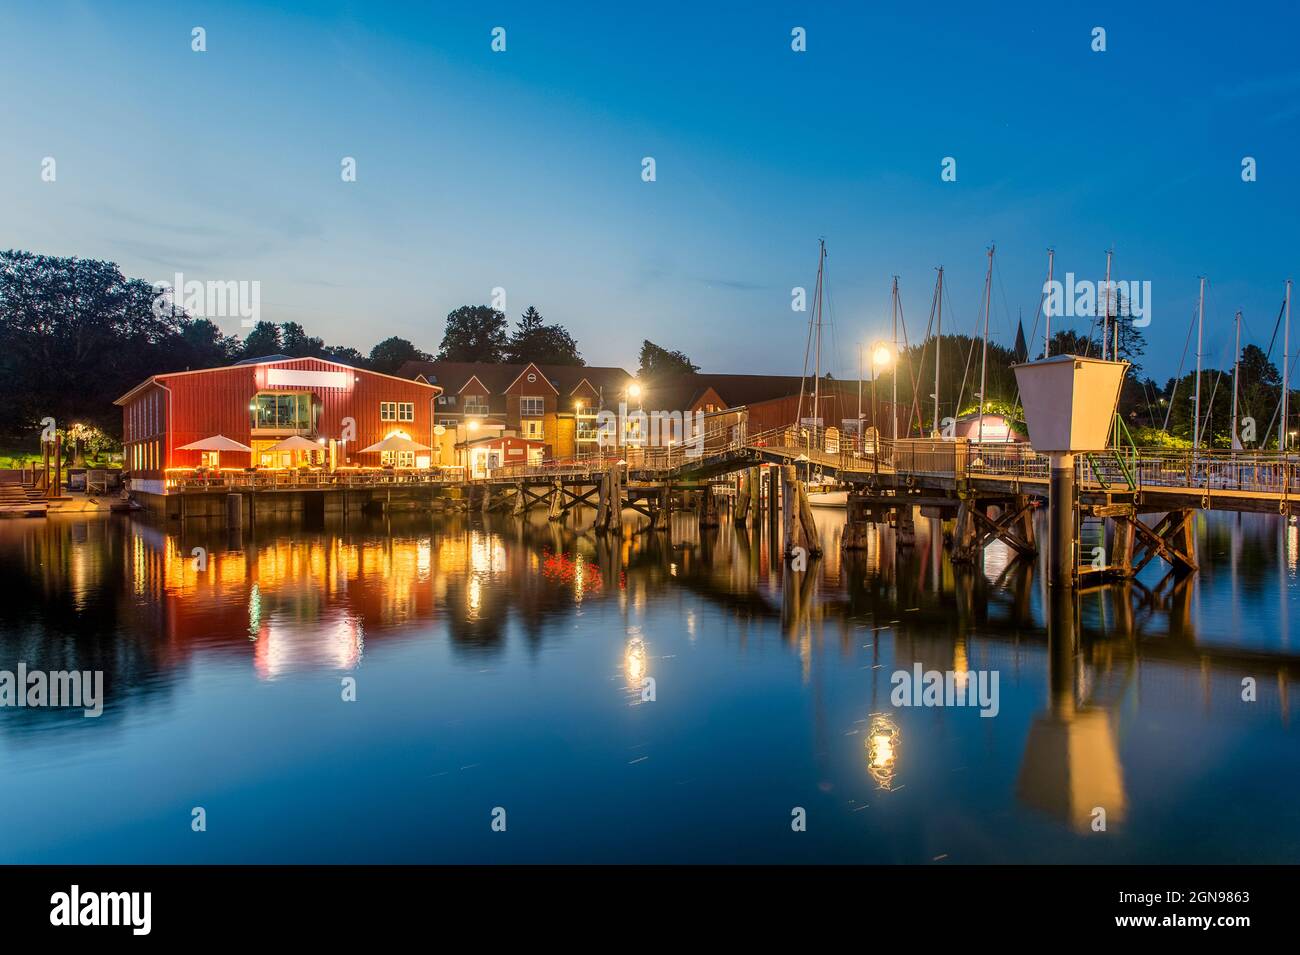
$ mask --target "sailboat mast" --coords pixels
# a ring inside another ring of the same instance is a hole
[[[1240,344],[1241,311],[1237,310],[1235,318],[1235,345],[1233,371],[1232,411],[1231,428],[1231,447],[1234,451],[1240,448],[1238,433],[1238,382],[1241,351]]]
[[[1048,248],[1048,272],[1045,308],[1045,330],[1044,359],[1050,356],[1051,328],[1051,312],[1052,290],[1054,259],[1054,249]]]
[[[1292,280],[1286,280],[1284,334],[1284,344],[1280,427],[1279,448],[1284,451],[1287,449],[1287,427],[1289,408],[1289,374],[1291,363],[1290,359],[1289,340],[1291,296]]]
[[[892,333],[893,364],[891,373],[892,383],[891,415],[893,440],[897,443],[898,435],[897,404],[898,347],[898,331],[897,327],[898,307],[898,276],[894,275],[892,281],[891,309],[892,313]]]
[[[1196,379],[1193,428],[1194,450],[1199,450],[1200,444],[1200,410],[1203,322],[1205,277],[1201,276],[1200,283],[1198,314],[1196,364]]]
[[[819,264],[817,286],[815,348],[815,371],[813,401],[813,429],[814,435],[818,426],[819,418],[820,351],[821,347],[822,323],[822,311],[824,275],[823,269],[825,253],[824,239],[819,241]]]
[[[1111,289],[1110,282],[1111,270],[1112,250],[1107,250],[1106,257],[1106,271],[1104,287],[1106,300],[1103,315],[1103,322],[1101,331],[1102,347],[1102,360],[1108,359],[1109,328],[1110,314],[1110,301]]]
[[[978,442],[982,444],[983,434],[987,362],[987,351],[989,331],[989,317],[991,301],[991,280],[995,247],[991,244],[988,254],[988,266],[986,277],[983,341],[981,368],[978,433]]]
[[[936,437],[940,435],[940,354],[942,333],[943,267],[939,266],[936,291],[937,307],[937,320],[935,340],[935,380],[934,403],[934,432]]]

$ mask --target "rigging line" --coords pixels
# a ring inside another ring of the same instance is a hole
[[[964,399],[965,388],[969,376],[970,368],[976,346],[982,344],[982,336],[980,330],[981,318],[985,316],[985,295],[981,293],[981,302],[975,316],[975,325],[971,338],[971,344],[964,373],[962,387],[958,397]],[[956,412],[959,416],[962,405],[960,399]],[[988,281],[987,275],[983,286],[987,287]],[[981,395],[981,405],[984,400]]]
[[[994,268],[994,272],[997,278],[999,291],[1001,295],[1005,319],[1008,333],[1014,341],[1014,330],[1010,325],[1009,303],[1006,295],[1005,288],[1000,271],[1000,263],[995,263]]]
[[[910,381],[913,398],[913,410],[916,409],[917,378],[915,369],[908,351],[910,347],[901,293],[897,299],[897,311],[899,324],[902,330],[904,347],[903,355],[907,355],[908,376]],[[909,411],[906,437],[911,435],[912,419]],[[895,362],[894,375],[897,376],[900,356],[895,354]],[[895,407],[890,410],[896,421],[897,408]]]
[[[817,277],[815,281],[813,309],[810,313],[804,359],[801,380],[801,388],[795,423],[796,430],[802,419],[803,404],[806,391],[806,383],[813,336],[813,322],[815,315],[816,303],[820,293],[822,274],[824,245],[819,244]]]
[[[1218,369],[1216,379],[1209,398],[1204,418],[1207,425],[1212,415],[1214,397],[1220,382],[1223,376],[1223,371]],[[1204,438],[1204,432],[1199,422],[1195,433]]]
[[[1285,311],[1285,299],[1284,299],[1278,313],[1268,350],[1265,355],[1266,361],[1271,360],[1272,353],[1282,321]]]
[[[1030,360],[1029,347],[1028,342],[1037,341],[1036,331],[1039,318],[1042,315],[1043,307],[1047,291],[1046,286],[1040,294],[1035,314],[1031,332],[1026,342],[1026,352],[1025,361]],[[1017,383],[1015,397],[1013,404],[1013,417],[1017,417],[1021,407],[1021,401],[1017,378]]]
[[[1152,398],[1151,380],[1149,377],[1142,382],[1143,397],[1146,404],[1146,408],[1148,415],[1147,420],[1150,422],[1154,420],[1154,409],[1151,398]]]
[[[1281,401],[1283,389],[1279,380],[1279,399],[1270,418],[1269,425],[1265,430],[1264,434],[1267,436],[1271,434],[1273,426],[1277,422],[1281,409],[1282,401]],[[1290,372],[1294,372],[1300,355],[1297,355],[1292,361],[1290,365]],[[1291,381],[1289,374],[1286,374],[1286,381]],[[1285,374],[1288,370],[1284,367],[1283,371]],[[1285,367],[1285,359],[1283,363]]]
[[[933,332],[936,313],[936,305],[938,301],[938,284],[936,280],[936,286],[932,291],[932,301],[931,310],[922,347],[919,365],[920,372],[924,373],[929,344]],[[920,423],[920,436],[925,437],[924,421],[919,410],[919,400],[918,383],[914,382],[913,391],[913,409]]]
[[[1196,320],[1196,312],[1193,310],[1183,353],[1174,382],[1170,397],[1162,430],[1167,434],[1170,415],[1174,406],[1179,382],[1182,376],[1182,371],[1186,360],[1187,352],[1190,346],[1190,340],[1193,327]]]
[[[971,349],[968,353],[965,370],[963,376],[961,388],[958,393],[958,398],[953,409],[955,418],[960,411],[964,394],[965,385],[969,375],[970,363],[973,356],[974,338],[972,337]],[[947,303],[949,312],[955,317],[957,313],[951,297],[950,283],[945,282],[943,291],[944,299]],[[960,340],[961,334],[959,330],[952,334],[954,347],[960,348]],[[954,319],[953,327],[959,329],[960,325]],[[978,331],[978,314],[976,320],[976,331]]]

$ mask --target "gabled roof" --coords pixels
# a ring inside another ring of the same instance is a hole
[[[539,371],[556,391],[562,396],[571,394],[585,378],[597,392],[613,395],[623,391],[634,377],[622,368],[580,365],[482,363],[438,361],[407,361],[402,364],[398,371],[399,376],[414,380],[422,378],[441,387],[448,393],[458,393],[472,377],[476,377],[490,394],[504,394],[530,366]]]
[[[486,385],[478,375],[472,373],[456,391],[457,395],[461,393],[472,384],[477,382],[479,387],[483,389],[486,394],[491,394],[492,390]]]
[[[507,392],[531,369],[558,395],[560,391],[559,387],[542,371],[540,367],[532,363],[529,363],[521,367],[523,368],[507,387]]]
[[[318,362],[357,373],[393,379],[431,388],[437,393],[441,393],[443,388],[435,384],[348,365],[334,360],[312,356],[291,357],[287,356],[268,356],[260,358],[242,360],[231,365],[156,374],[151,376],[138,384],[113,402],[116,405],[122,405],[138,392],[153,384],[162,385],[162,379],[172,379],[197,374],[236,370],[252,365],[269,364],[279,364],[287,362],[312,361]]]
[[[242,366],[254,364],[270,363],[280,361],[293,360],[291,356],[280,354],[275,355],[247,358],[235,362],[233,366]]]

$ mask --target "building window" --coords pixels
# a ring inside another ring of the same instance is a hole
[[[455,428],[459,422],[454,418],[438,418],[436,424],[444,427]]]
[[[313,425],[312,418],[312,396],[310,392],[298,392],[294,393],[258,393],[250,404],[253,429],[288,431],[310,431]]]
[[[520,398],[520,415],[526,417],[539,417],[544,415],[545,411],[545,402],[543,397],[527,396]]]
[[[381,421],[391,421],[414,422],[414,404],[410,402],[396,402],[386,401],[380,403],[380,415]]]
[[[463,413],[466,415],[472,415],[485,416],[489,414],[489,409],[485,395],[464,395]]]
[[[381,453],[381,465],[387,466],[406,467],[415,467],[415,455],[413,451],[387,451]]]
[[[526,419],[521,422],[523,437],[532,440],[543,440],[543,421],[539,419]]]

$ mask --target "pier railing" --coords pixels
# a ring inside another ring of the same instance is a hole
[[[173,469],[166,472],[169,492],[229,489],[274,490],[409,484],[458,485],[480,481],[591,479],[614,466],[626,467],[629,479],[683,478],[698,470],[717,475],[757,463],[756,459],[795,464],[808,479],[822,475],[860,478],[866,474],[909,475],[957,479],[1006,479],[1046,482],[1050,472],[1049,458],[1023,443],[975,444],[964,438],[892,438],[806,428],[777,428],[748,435],[743,420],[717,424],[698,439],[657,448],[628,444],[576,457],[500,467],[475,475],[460,467],[420,469],[223,469]],[[1106,452],[1076,456],[1076,479],[1080,488],[1121,492],[1148,489],[1182,489],[1208,496],[1223,492],[1270,496],[1285,501],[1300,490],[1300,455],[1266,451],[1204,450],[1200,452],[1125,448],[1121,454]]]
[[[1050,474],[1050,458],[1024,443],[977,444],[963,438],[882,438],[869,433],[860,439],[851,433],[838,433],[828,442],[823,429],[787,428],[763,433],[750,446],[784,453],[793,463],[848,474],[868,472],[956,478],[1001,478],[1046,481]],[[1139,491],[1144,488],[1184,488],[1212,495],[1216,491],[1246,492],[1285,498],[1300,491],[1300,456],[1271,451],[1125,449],[1076,456],[1076,479],[1080,487],[1096,490]]]
[[[333,471],[322,469],[169,469],[165,475],[168,493],[187,492],[206,492],[224,490],[300,490],[339,487],[422,484],[457,485],[464,482],[464,467],[447,467],[424,469],[340,469]]]

